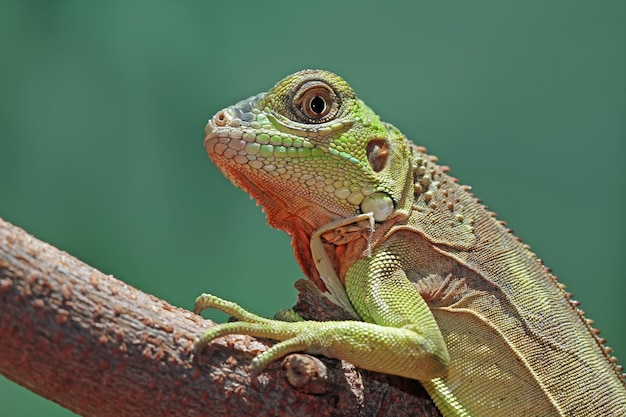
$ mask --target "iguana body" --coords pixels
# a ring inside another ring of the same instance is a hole
[[[355,314],[355,321],[319,322],[282,322],[260,318],[213,296],[200,297],[196,308],[217,307],[237,316],[244,322],[223,324],[209,331],[197,341],[200,348],[216,337],[238,332],[282,341],[255,359],[252,371],[261,371],[269,362],[296,350],[343,359],[367,369],[420,380],[445,416],[626,416],[626,389],[620,368],[562,287],[535,256],[468,192],[468,188],[457,184],[425,149],[413,145],[397,129],[379,119],[340,77],[328,72],[307,70],[288,76],[269,91],[222,110],[212,118],[206,128],[205,147],[211,159],[230,180],[264,205],[270,225],[291,234],[295,253],[306,275],[336,302]]]

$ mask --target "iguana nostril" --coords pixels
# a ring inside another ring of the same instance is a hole
[[[219,126],[224,126],[227,124],[228,120],[228,118],[223,110],[221,111],[220,111],[215,115],[213,119],[216,125]]]

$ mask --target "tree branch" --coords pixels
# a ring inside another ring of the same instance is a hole
[[[256,383],[251,382],[247,366],[253,357],[272,343],[243,336],[230,336],[214,342],[198,357],[192,352],[193,339],[212,322],[129,286],[111,276],[106,275],[0,219],[0,374],[83,416],[162,416],[183,415],[192,416],[273,415],[364,416],[428,416],[439,415],[431,401],[415,381],[357,370],[349,364],[334,360],[318,360],[306,355],[290,355],[282,364],[272,364]],[[320,307],[305,301],[301,307],[304,311]],[[308,286],[301,284],[306,295]]]

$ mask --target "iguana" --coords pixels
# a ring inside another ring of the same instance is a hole
[[[620,366],[570,296],[538,258],[469,192],[469,187],[458,184],[426,149],[410,142],[396,127],[384,122],[358,98],[345,80],[328,71],[306,70],[288,76],[270,90],[219,111],[206,125],[204,144],[210,158],[229,180],[263,204],[270,225],[289,234],[302,271],[332,300],[352,314],[354,321],[278,321],[255,316],[237,305],[204,293],[197,299],[195,311],[216,307],[243,321],[217,325],[199,337],[195,345],[200,350],[215,338],[234,333],[271,338],[282,341],[252,360],[252,373],[260,373],[271,361],[297,350],[345,360],[369,370],[402,376],[420,381],[444,416],[626,416],[626,387]]]

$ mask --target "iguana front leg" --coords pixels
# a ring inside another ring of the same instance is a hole
[[[354,321],[337,321],[319,322],[315,321],[285,322],[263,318],[250,313],[233,303],[205,294],[197,299],[194,311],[198,313],[207,308],[216,308],[243,321],[223,324],[209,330],[196,340],[196,349],[203,349],[212,339],[230,334],[244,334],[252,336],[270,338],[282,341],[253,359],[251,373],[258,374],[271,362],[290,353],[301,351],[345,360],[365,369],[421,380],[429,380],[443,374],[449,361],[447,349],[430,309],[402,270],[398,259],[384,250],[380,250],[356,262],[349,270],[345,280],[348,296],[357,311],[366,322]]]

